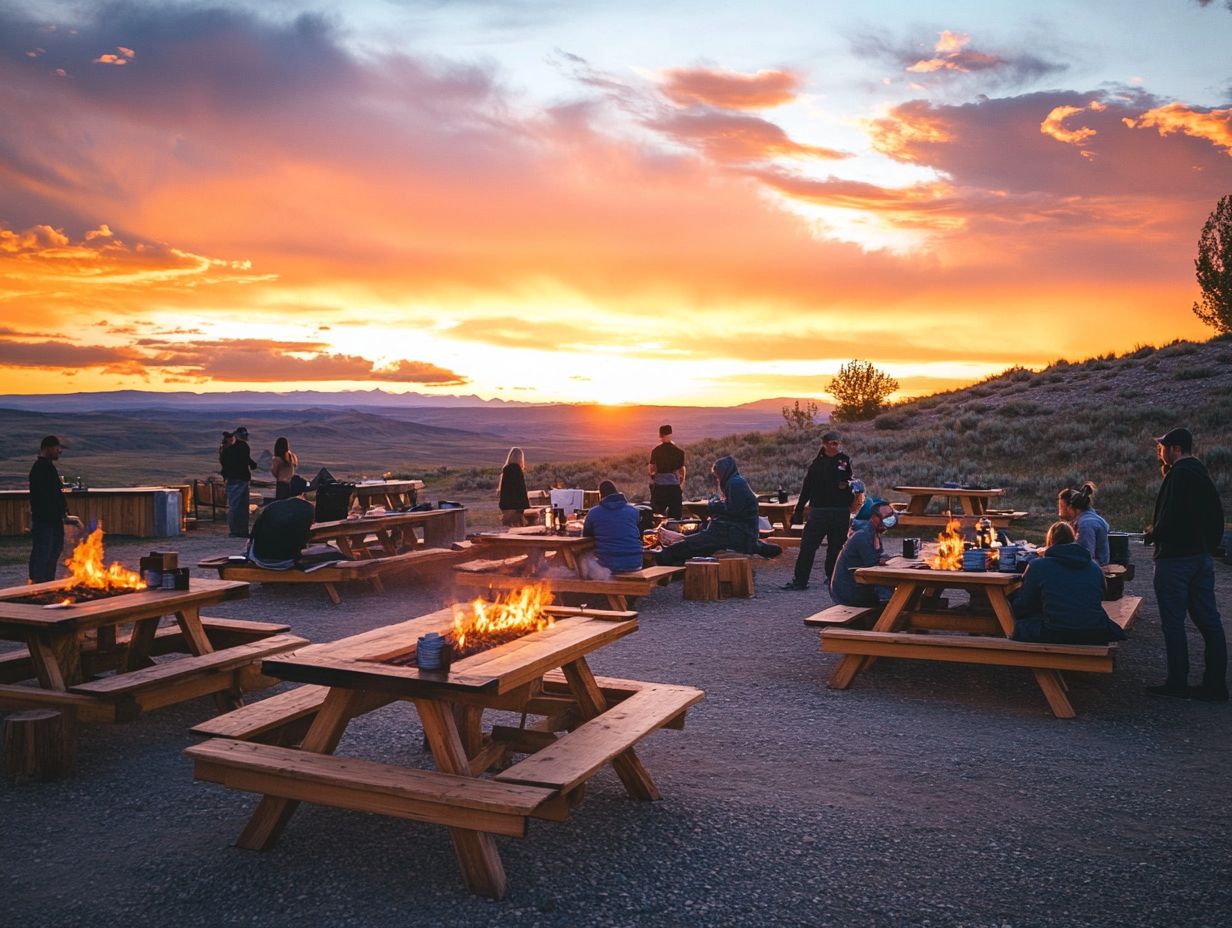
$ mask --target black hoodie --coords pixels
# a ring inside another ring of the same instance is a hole
[[[1148,530],[1148,536],[1155,546],[1154,559],[1161,559],[1211,554],[1220,543],[1224,529],[1224,515],[1218,492],[1201,461],[1193,457],[1185,457],[1177,461],[1164,478],[1155,503],[1153,527]]]

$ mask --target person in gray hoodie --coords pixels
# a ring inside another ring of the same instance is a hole
[[[1126,638],[1124,631],[1109,619],[1102,605],[1105,583],[1102,570],[1083,545],[1076,543],[1072,527],[1066,522],[1056,522],[1048,529],[1046,555],[1031,562],[1024,573],[1022,587],[1010,598],[1015,621],[1013,640],[1065,644],[1087,644],[1100,645]]]
[[[736,462],[731,456],[724,456],[714,463],[711,473],[719,492],[709,500],[709,523],[705,529],[684,537],[682,541],[668,546],[656,554],[656,563],[660,565],[680,565],[690,558],[711,555],[719,551],[726,550],[772,558],[781,555],[781,547],[760,541],[758,526],[758,502],[746,479],[739,474]]]

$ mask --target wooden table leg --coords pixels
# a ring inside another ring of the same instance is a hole
[[[607,711],[607,702],[584,658],[580,658],[565,665],[562,669],[566,677],[572,694],[578,704],[579,715],[585,722]],[[663,798],[653,780],[631,747],[612,759],[612,765],[631,798],[645,800],[657,800]]]
[[[460,870],[469,889],[475,893],[497,899],[503,898],[507,890],[507,879],[493,834],[456,827],[448,827]],[[451,709],[448,704],[426,699],[415,699],[416,704],[438,771],[465,776],[470,775],[470,765]]]
[[[1032,669],[1035,679],[1056,718],[1072,718],[1077,715],[1066,693],[1066,688],[1059,671],[1048,669]],[[999,587],[988,587],[986,591],[994,613],[1006,638],[1011,638],[1014,631],[1014,619],[1006,590]]]
[[[892,596],[874,626],[873,631],[893,631],[905,620],[903,613],[908,605],[919,591],[919,584],[912,582],[901,582],[896,586]],[[840,661],[827,684],[831,689],[846,689],[858,673],[871,667],[875,659],[860,655],[846,654]]]
[[[361,708],[362,694],[348,689],[333,688],[326,697],[300,746],[301,750],[330,755],[335,751],[349,721]],[[264,796],[235,844],[239,847],[257,850],[268,848],[277,840],[298,806],[299,801],[270,796]]]
[[[49,690],[66,691],[69,685],[81,682],[83,678],[76,633],[72,631],[47,635],[31,632],[27,637],[27,644],[37,679],[41,687]]]
[[[153,644],[161,617],[154,617],[134,622],[132,630],[120,672],[129,672],[151,666],[153,662],[149,655]]]
[[[191,654],[198,656],[215,651],[201,623],[198,607],[185,607],[175,614],[186,645]],[[214,694],[215,702],[221,712],[233,711],[243,705],[243,694],[237,681],[232,687]]]

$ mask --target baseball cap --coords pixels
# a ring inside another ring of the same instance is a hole
[[[823,434],[821,438],[822,442],[839,441],[840,437],[838,433],[833,431],[830,431]]]
[[[247,438],[249,433],[246,427],[240,426],[235,429],[234,434],[238,437]]]
[[[307,480],[301,476],[297,474],[290,479],[289,484],[290,493],[294,496],[298,496],[306,492],[309,488],[309,484]]]
[[[41,450],[53,447],[62,447],[62,443],[58,437],[54,435],[48,435],[41,440],[40,447]]]
[[[659,435],[662,436],[672,434],[673,432],[672,426],[668,424],[660,425],[659,431]]]
[[[1165,434],[1154,439],[1155,442],[1165,447],[1180,446],[1183,451],[1187,453],[1192,450],[1193,442],[1193,438],[1191,433],[1187,428],[1178,427],[1170,430]]]

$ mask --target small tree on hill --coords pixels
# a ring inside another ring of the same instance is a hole
[[[1232,193],[1220,199],[1203,227],[1198,244],[1198,255],[1195,261],[1196,277],[1202,292],[1202,300],[1193,304],[1193,311],[1203,322],[1224,333],[1232,332]]]
[[[831,420],[842,422],[862,421],[873,418],[885,408],[887,398],[899,388],[898,381],[878,369],[870,362],[856,359],[849,362],[841,367],[837,375],[827,388],[827,392],[834,396],[837,402],[831,414]]]
[[[801,407],[800,401],[796,400],[791,407],[783,406],[781,411],[788,430],[804,431],[814,426],[818,407],[814,401],[808,401],[805,406]]]

